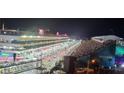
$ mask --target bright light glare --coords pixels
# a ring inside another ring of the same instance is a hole
[[[120,66],[124,68],[124,64],[123,64]]]
[[[96,61],[94,58],[91,62],[94,64]]]

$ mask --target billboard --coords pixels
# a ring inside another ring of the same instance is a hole
[[[3,61],[13,61],[13,56],[14,54],[13,53],[1,52],[0,53],[0,62]]]

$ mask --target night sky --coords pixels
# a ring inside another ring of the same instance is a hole
[[[30,19],[24,18],[26,19],[16,18],[3,18],[5,19],[0,19],[1,24],[3,21],[4,23],[6,28],[16,29],[25,30],[35,28],[41,28],[50,29],[50,31],[64,33],[68,33],[66,34],[77,36],[83,38],[91,37],[93,36],[104,35],[108,35],[113,34],[124,38],[124,19],[118,18],[119,19],[110,18],[112,19],[103,18],[99,19],[95,18],[90,19],[88,18],[36,18]]]

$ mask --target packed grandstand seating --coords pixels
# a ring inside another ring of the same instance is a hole
[[[75,51],[72,52],[71,56],[76,56],[77,57],[90,54],[93,53],[98,49],[107,45],[108,44],[112,43],[114,41],[107,41],[103,43],[100,43],[96,41],[92,40],[84,40],[86,41],[82,41],[79,47],[76,48]]]

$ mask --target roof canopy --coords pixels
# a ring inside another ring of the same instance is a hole
[[[107,41],[110,40],[119,40],[123,39],[119,37],[114,35],[106,35],[104,36],[100,36],[92,37],[91,39],[102,43]]]

